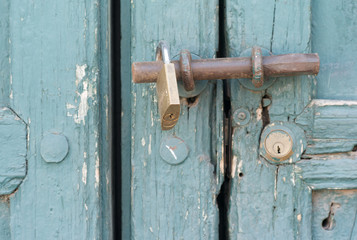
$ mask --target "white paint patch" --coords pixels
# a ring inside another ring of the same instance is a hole
[[[302,216],[303,215],[299,214],[297,215],[297,219],[300,223],[301,222]]]
[[[76,65],[76,79],[75,83],[78,88],[79,83],[82,81],[86,74],[86,70],[87,66],[86,64],[82,65]]]
[[[144,138],[142,138],[141,141],[142,146],[145,146],[146,143]]]
[[[67,103],[66,106],[67,109],[74,109],[77,107],[69,103]]]
[[[293,171],[291,174],[291,181],[293,185],[294,187],[295,185],[295,175]]]
[[[237,156],[234,155],[232,159],[231,175],[232,178],[236,177],[235,176],[237,165]],[[241,165],[242,160],[240,163]]]
[[[89,98],[93,96],[93,92],[95,92],[95,90],[88,82],[84,81],[83,80],[86,75],[86,71],[87,65],[86,64],[82,65],[76,65],[76,78],[75,83],[77,88],[82,81],[83,86],[83,90],[82,93],[77,93],[80,97],[80,101],[77,114],[74,114],[74,121],[79,124],[81,123],[85,124],[85,118],[87,115],[89,109],[88,100]]]
[[[220,162],[220,166],[219,164],[220,168],[220,171],[223,176],[225,173],[224,162],[224,158],[223,153],[224,155],[224,150],[225,146],[224,145],[224,141],[222,141],[221,150],[222,156]],[[217,179],[218,181],[218,178]]]
[[[94,154],[96,155],[95,170],[95,188],[98,188],[99,184],[100,176],[100,167],[99,158],[97,152]]]
[[[87,166],[86,162],[83,163],[82,172],[82,181],[85,185],[86,184],[87,178]]]
[[[150,228],[149,228],[152,233],[153,233],[153,230],[151,226]]]
[[[79,124],[82,122],[84,125],[85,123],[85,118],[87,115],[89,109],[88,100],[89,97],[92,97],[92,92],[88,90],[88,84],[87,82],[83,82],[83,91],[80,95],[80,101],[78,109],[78,113],[74,115],[74,121]]]
[[[256,111],[257,119],[257,121],[260,121],[262,118],[262,108],[260,105],[259,107]]]
[[[149,135],[149,140],[148,149],[148,153],[150,156],[152,151],[151,147],[152,137],[153,136]]]
[[[318,99],[316,100],[312,100],[308,107],[310,107],[314,105],[317,106],[341,106],[345,105],[350,106],[357,105],[357,101],[341,100],[326,100]]]
[[[84,206],[85,206],[86,211],[88,211],[88,207],[86,203]]]

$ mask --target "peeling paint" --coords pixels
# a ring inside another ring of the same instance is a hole
[[[152,137],[153,136],[149,135],[149,139],[148,150],[148,154],[151,155],[152,151],[151,147]]]
[[[100,164],[98,154],[96,151],[95,156],[96,154],[95,170],[95,188],[98,188],[100,179]]]
[[[237,157],[235,154],[232,159],[231,175],[232,178],[236,177],[235,176],[237,164]],[[242,162],[241,160],[239,164],[243,163]]]
[[[87,181],[87,166],[86,162],[83,163],[82,172],[82,181],[85,185]]]
[[[76,79],[75,83],[78,88],[79,83],[82,81],[86,74],[86,72],[87,64],[83,64],[85,65],[76,65]]]
[[[319,107],[332,105],[337,106],[344,106],[342,105],[350,106],[357,105],[357,101],[345,100],[331,100],[319,99],[315,99],[317,100],[312,100],[308,106],[306,107],[317,106],[321,106]]]
[[[257,117],[257,121],[260,121],[262,118],[262,108],[260,105],[258,109],[257,107],[256,113]]]

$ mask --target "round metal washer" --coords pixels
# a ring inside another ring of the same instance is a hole
[[[233,115],[233,119],[237,125],[242,126],[247,124],[250,120],[251,116],[250,117],[250,113],[247,109],[241,108],[240,108],[236,110]]]

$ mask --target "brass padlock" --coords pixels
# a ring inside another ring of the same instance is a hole
[[[170,63],[168,46],[165,42],[161,41],[158,46],[156,52],[156,61],[163,61],[163,66],[158,76],[157,81],[156,87],[158,96],[158,104],[160,116],[162,130],[168,130],[174,127],[179,119],[180,111],[180,104],[175,67],[173,63]]]

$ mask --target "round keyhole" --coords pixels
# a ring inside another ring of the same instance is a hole
[[[268,135],[265,140],[264,144],[265,144],[266,153],[275,161],[279,161],[287,159],[291,156],[292,152],[293,142],[291,137],[288,133],[284,131],[279,129],[280,130],[275,130],[268,134]]]

